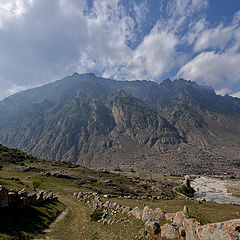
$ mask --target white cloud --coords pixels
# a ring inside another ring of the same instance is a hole
[[[199,37],[196,42],[193,50],[198,52],[205,49],[210,48],[217,48],[224,49],[224,48],[229,42],[233,37],[234,33],[234,29],[233,26],[225,27],[221,24],[215,28],[204,30]]]
[[[34,0],[0,0],[0,28],[3,28],[6,21],[11,21],[12,19],[16,19],[20,17],[29,10],[30,7],[33,1]]]
[[[133,77],[139,78],[143,78],[147,79],[151,78],[155,79],[171,70],[176,63],[175,54],[175,48],[178,42],[177,38],[171,33],[163,32],[158,32],[157,27],[156,27],[149,35],[145,37],[143,41],[134,52],[133,58],[132,59],[130,71]]]
[[[32,86],[21,86],[14,84],[12,84],[10,88],[8,90],[9,93],[12,94],[17,93],[17,92],[25,90],[29,88],[30,87],[34,87]]]
[[[235,14],[231,23],[227,26],[220,24],[214,29],[201,13],[208,5],[208,0],[162,0],[158,18],[151,23],[147,33],[145,27],[152,18],[148,7],[151,2],[144,0],[131,2],[131,14],[127,7],[123,5],[121,0],[93,0],[93,4],[90,9],[86,0],[79,1],[75,0],[0,0],[0,44],[1,48],[0,63],[0,81],[1,87],[0,98],[33,85],[39,85],[63,77],[76,71],[81,72],[96,72],[101,76],[119,79],[146,79],[157,80],[172,72],[178,72],[178,76],[182,76],[189,79],[203,81],[219,89],[230,88],[239,81],[239,73],[237,65],[239,64],[240,32],[239,24],[240,11]],[[198,51],[198,55],[191,59],[194,51]],[[139,39],[139,33],[143,35]]]
[[[146,19],[146,15],[149,11],[148,7],[147,6],[147,1],[145,0],[145,1],[139,4],[136,4],[136,2],[134,2],[134,10],[135,14],[136,22],[138,26],[138,28],[140,28],[142,24],[143,24]]]
[[[201,18],[196,22],[190,22],[189,25],[189,31],[184,35],[182,39],[184,43],[188,44],[189,45],[193,45],[191,44],[195,43],[196,39],[199,38],[199,37],[202,32],[206,27],[207,26],[207,22],[205,18]]]
[[[231,96],[234,97],[240,98],[240,91],[238,92],[232,93]]]
[[[178,32],[184,24],[188,21],[193,23],[197,21],[196,16],[201,10],[205,9],[208,5],[208,0],[174,0],[172,1],[168,1],[167,8],[168,19],[166,19],[166,22],[169,28],[173,30],[174,32]]]
[[[201,24],[199,30],[201,31],[196,31],[192,28],[186,38],[189,43],[193,45],[193,51],[198,54],[192,59],[185,63],[185,65],[181,67],[177,74],[177,77],[181,77],[205,83],[214,87],[220,95],[224,95],[227,93],[234,94],[234,89],[238,88],[240,83],[240,62],[240,51],[239,53],[240,45],[240,11],[233,16],[233,21],[227,26],[220,24],[214,28],[209,28],[209,23]]]
[[[232,92],[231,90],[227,88],[222,88],[224,89],[218,90],[216,92],[217,95],[226,96],[224,95],[228,94]]]
[[[233,17],[233,21],[232,22],[234,26],[239,26],[240,22],[240,10],[236,12]]]
[[[209,52],[203,52],[198,55],[193,59],[183,66],[179,71],[177,75],[187,79],[203,82],[215,87],[216,89],[231,88],[240,81],[240,53],[216,53],[211,51]]]

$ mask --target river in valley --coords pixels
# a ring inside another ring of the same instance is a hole
[[[196,192],[194,196],[194,199],[199,200],[206,199],[206,201],[211,201],[219,203],[226,203],[239,204],[240,206],[240,199],[236,197],[232,196],[232,194],[228,192],[227,187],[227,181],[213,178],[205,177],[200,177],[191,181],[191,185],[195,190]]]

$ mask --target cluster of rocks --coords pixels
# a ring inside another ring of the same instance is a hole
[[[240,240],[240,219],[236,219],[224,222],[202,225],[193,218],[189,218],[188,213],[188,209],[185,205],[184,210],[179,212],[173,213],[166,213],[162,210],[158,208],[154,210],[147,206],[142,210],[137,207],[132,210],[129,214],[135,217],[144,221],[146,230],[153,235],[158,235],[165,239],[175,239],[198,240]],[[163,220],[168,221],[163,225],[161,227],[159,223]]]
[[[88,200],[87,203],[88,204],[95,209],[103,209],[102,215],[100,220],[98,221],[102,221],[103,225],[107,224],[111,226],[111,225],[120,223],[121,222],[127,223],[130,221],[126,218],[114,219],[114,215],[118,213],[128,214],[132,209],[130,207],[126,207],[119,205],[116,203],[112,203],[109,201],[103,202],[100,197],[97,193],[87,192],[80,192],[78,193],[74,193],[73,196],[77,198],[80,201],[84,200]]]
[[[112,198],[129,199],[147,200],[169,200],[172,198],[168,196],[164,196],[164,194],[159,196],[145,195],[141,196],[137,196],[133,195],[134,196],[128,195],[120,195],[112,194],[114,195],[110,194],[104,194],[103,197],[108,199]]]
[[[97,179],[93,178],[85,178],[77,176],[72,174],[66,173],[63,171],[58,171],[53,173],[47,172],[41,172],[42,176],[48,177],[52,176],[58,178],[70,179],[74,180],[78,180],[78,184],[82,184],[91,183],[97,182]]]
[[[77,180],[81,179],[81,178],[74,175],[65,173],[61,171],[57,172],[51,173],[50,172],[46,172],[42,173],[42,175],[48,177],[52,176],[57,178],[61,178],[70,179]]]
[[[116,223],[110,216],[119,213],[127,214],[128,216],[132,216],[139,220],[143,221],[145,224],[145,228],[150,234],[155,236],[155,239],[161,238],[168,239],[204,240],[240,240],[240,219],[236,219],[228,221],[217,223],[202,225],[193,218],[189,218],[188,213],[188,208],[185,206],[183,210],[175,213],[167,213],[163,210],[159,208],[152,209],[146,205],[142,211],[139,207],[132,208],[123,206],[113,203],[109,201],[103,202],[97,193],[85,193],[81,192],[79,193],[75,193],[74,197],[78,198],[79,200],[88,199],[87,204],[92,205],[94,209],[104,209],[103,214],[101,219],[104,224],[112,225],[121,221],[130,221],[126,219],[119,219]],[[168,222],[161,226],[159,225],[164,222]]]
[[[35,193],[29,194],[26,189],[23,189],[18,192],[17,192],[13,190],[9,190],[3,186],[0,186],[0,208],[6,208],[4,207],[14,208],[18,208],[22,209],[25,208],[30,205],[40,205],[46,202],[52,202],[58,199],[53,193],[46,193],[42,191]]]
[[[28,172],[37,173],[41,171],[41,170],[35,167],[23,167],[22,170],[24,172]]]

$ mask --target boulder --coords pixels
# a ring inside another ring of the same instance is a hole
[[[165,239],[177,239],[179,236],[179,232],[172,224],[168,224],[168,223],[164,225],[161,228],[161,237]]]
[[[11,207],[16,207],[19,201],[19,197],[17,193],[13,191],[9,191],[11,192],[8,192],[8,206]]]
[[[152,221],[160,222],[161,221],[165,218],[165,211],[159,208],[156,208],[153,213],[152,217]]]
[[[182,226],[180,227],[179,228],[179,233],[180,237],[186,237],[186,232],[184,227]]]
[[[234,219],[236,220],[232,220],[224,222],[209,224],[207,224],[198,228],[198,235],[200,240],[239,240],[240,238],[240,233],[238,229],[240,228],[240,219]]]
[[[8,191],[4,186],[0,186],[0,207],[8,207]]]
[[[147,206],[145,206],[143,210],[142,219],[144,222],[148,221],[159,222],[164,219],[165,215],[165,212],[162,210],[158,208],[157,208],[154,210],[150,208]]]
[[[83,198],[83,194],[84,193],[80,192],[75,196],[78,198],[82,199]]]
[[[177,225],[178,227],[183,226],[183,220],[189,217],[182,211],[179,212],[176,212],[176,213],[173,219],[173,224]]]
[[[188,207],[186,206],[184,206],[183,210],[184,214],[188,215],[189,211],[188,212]]]
[[[153,213],[153,209],[149,208],[149,206],[145,206],[142,212],[142,219],[144,222],[149,221],[153,220],[152,219]]]
[[[114,209],[116,209],[116,208],[118,204],[115,202],[114,202],[111,207]]]
[[[27,206],[26,197],[20,197],[18,205],[18,208],[23,209]]]
[[[107,208],[109,207],[110,203],[111,202],[107,201],[104,203],[104,207]]]
[[[198,231],[199,226],[200,228],[200,223],[198,222],[194,219],[190,219],[184,218],[183,221],[183,226],[185,230],[186,234],[186,239],[189,240],[199,240]]]
[[[142,210],[141,210],[137,207],[136,207],[128,213],[130,213],[130,215],[131,215],[135,217],[135,218],[140,220],[141,218],[142,220]]]
[[[126,214],[130,212],[131,210],[131,208],[129,207],[124,207],[122,211],[123,214]]]
[[[28,198],[29,201],[29,204],[36,205],[37,203],[37,194],[35,193],[32,194],[28,196],[29,200]]]
[[[110,194],[106,194],[102,196],[105,198],[111,198],[111,195]]]
[[[165,219],[168,221],[173,221],[174,217],[175,217],[175,213],[165,213]]]
[[[43,199],[44,193],[43,191],[39,191],[41,192],[37,193],[36,201],[36,205],[37,203],[38,205],[42,203],[43,203]]]
[[[26,189],[23,189],[19,191],[18,194],[20,197],[28,197],[28,193]]]
[[[146,221],[145,226],[145,227],[147,231],[148,232],[153,235],[159,234],[161,231],[160,226],[158,222],[151,221]]]
[[[52,201],[54,197],[53,193],[51,191],[46,197],[46,201]]]

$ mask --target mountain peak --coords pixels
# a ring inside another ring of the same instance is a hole
[[[74,77],[76,77],[80,75],[79,73],[75,72],[71,75]]]
[[[77,72],[75,72],[70,76],[75,77],[84,76],[97,78],[95,74],[96,73],[90,73],[92,72],[80,74]]]

